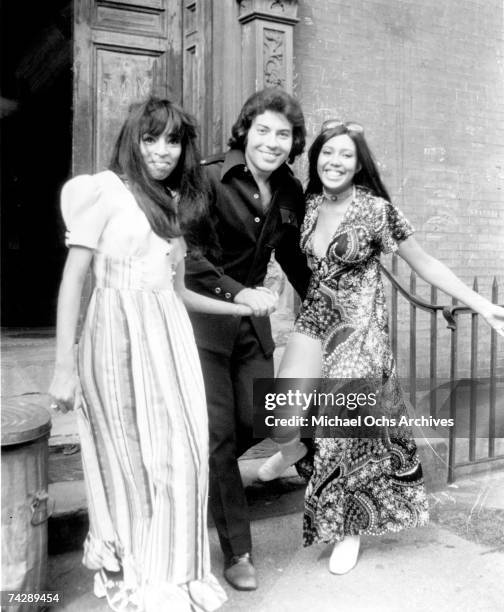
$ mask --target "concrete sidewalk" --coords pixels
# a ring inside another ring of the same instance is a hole
[[[331,547],[320,545],[303,548],[301,539],[303,484],[291,471],[286,478],[267,484],[257,482],[256,473],[262,459],[241,461],[241,468],[250,503],[255,559],[261,587],[255,592],[243,593],[231,589],[222,578],[222,561],[215,528],[210,529],[213,570],[228,594],[228,601],[222,608],[222,612],[304,612],[314,610],[318,612],[347,611],[399,612],[405,609],[413,611],[496,612],[504,608],[504,472],[489,473],[461,481],[454,486],[430,494],[432,521],[427,527],[379,537],[364,537],[358,566],[346,576],[332,576],[327,569]],[[80,550],[50,557],[50,589],[62,592],[63,604],[56,609],[77,612],[107,611],[106,604],[92,595],[92,572],[82,567]]]

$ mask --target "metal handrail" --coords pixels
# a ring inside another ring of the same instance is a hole
[[[455,315],[459,313],[463,313],[478,314],[473,309],[467,306],[460,305],[454,306],[432,304],[420,298],[409,291],[401,283],[392,272],[390,272],[380,261],[380,266],[381,270],[397,290],[411,303],[423,310],[430,312],[441,311],[448,324],[447,327],[454,330],[456,327]],[[499,305],[504,308],[504,303]]]
[[[443,315],[446,320],[448,324],[448,328],[455,330],[456,328],[456,315],[459,313],[469,313],[472,315],[479,314],[471,308],[467,306],[447,306],[443,308]],[[500,304],[499,306],[504,307],[504,304]],[[492,329],[492,333],[495,333]]]
[[[421,309],[429,312],[442,311],[446,306],[441,305],[432,304],[421,299],[407,290],[387,268],[380,262],[381,270],[390,281],[395,288],[411,303]]]

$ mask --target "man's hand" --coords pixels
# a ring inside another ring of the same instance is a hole
[[[242,290],[235,296],[234,301],[235,303],[244,305],[250,307],[254,316],[265,316],[270,314],[276,309],[278,301],[278,295],[272,292],[268,289],[264,287],[254,288],[246,288]]]

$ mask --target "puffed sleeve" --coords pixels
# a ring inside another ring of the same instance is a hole
[[[380,252],[387,253],[392,253],[397,251],[400,243],[414,233],[414,228],[399,209],[393,203],[381,198],[377,198],[374,202],[373,210],[374,218],[375,241]]]
[[[80,175],[68,181],[63,187],[61,194],[61,209],[66,228],[66,246],[82,246],[92,249],[96,248],[108,219],[108,212],[101,194],[100,184],[96,176],[86,175]]]

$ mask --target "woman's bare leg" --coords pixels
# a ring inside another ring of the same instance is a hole
[[[290,337],[282,359],[277,377],[277,392],[285,392],[289,390],[284,386],[293,387],[287,383],[282,386],[282,379],[295,379],[296,390],[307,393],[313,392],[313,379],[320,378],[322,367],[322,349],[320,341],[303,334],[295,332]],[[263,481],[269,481],[279,477],[286,469],[304,456],[308,450],[300,440],[300,434],[299,427],[278,428],[271,437],[279,444],[279,451],[265,462],[258,471],[258,478]],[[300,416],[302,406],[294,406],[289,416]]]

